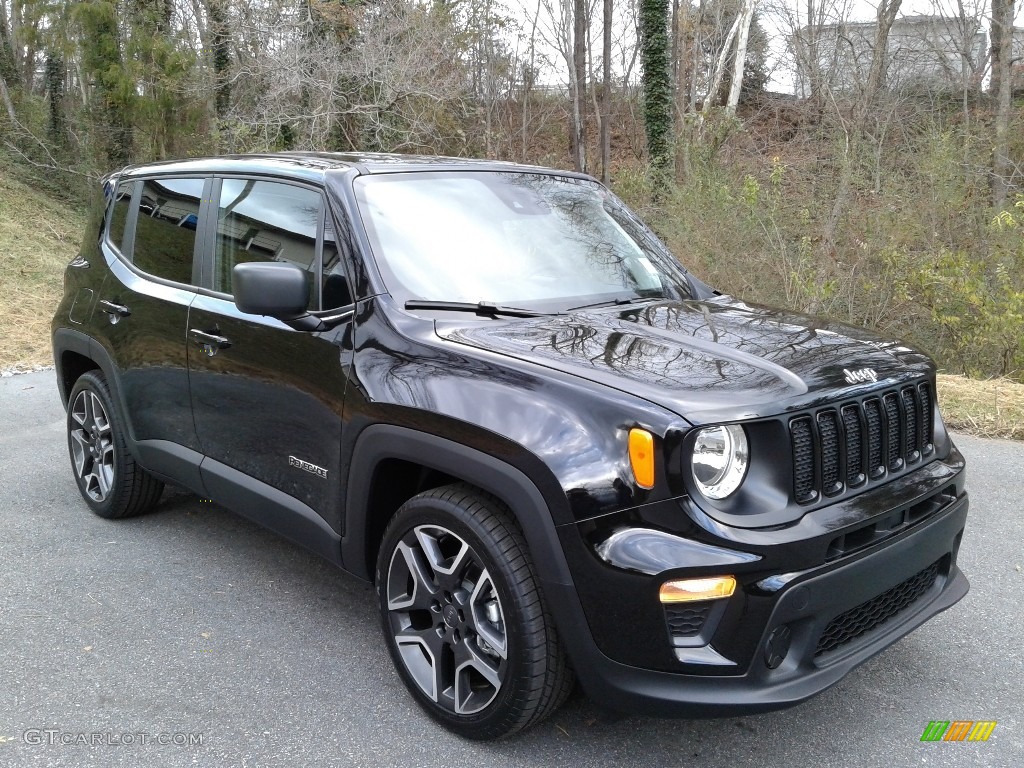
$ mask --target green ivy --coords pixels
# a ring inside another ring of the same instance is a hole
[[[656,192],[667,183],[672,157],[671,83],[669,65],[668,0],[641,0],[639,19],[643,73],[643,110],[648,151],[654,178]]]

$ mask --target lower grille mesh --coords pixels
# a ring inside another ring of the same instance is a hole
[[[936,580],[939,570],[938,561],[900,584],[840,615],[831,621],[822,634],[818,642],[815,657],[831,651],[849,642],[874,629],[914,603],[932,587]]]
[[[707,604],[693,606],[665,606],[665,613],[670,635],[677,638],[694,637],[699,634],[707,618],[710,609]]]

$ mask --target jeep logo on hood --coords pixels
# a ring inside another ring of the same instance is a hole
[[[843,370],[845,381],[850,384],[862,383],[870,381],[871,383],[877,382],[878,378],[876,371],[872,368],[863,368],[855,370],[845,369]]]

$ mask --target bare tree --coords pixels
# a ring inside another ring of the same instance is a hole
[[[1011,183],[1012,169],[1009,150],[1009,128],[1012,111],[1013,35],[1013,23],[1016,11],[1015,0],[991,0],[992,12],[991,50],[992,68],[991,88],[997,99],[997,106],[995,122],[995,145],[993,149],[992,189],[994,206],[999,209],[1005,204]]]
[[[577,22],[580,17],[576,12],[578,0],[540,0],[545,13],[543,21],[539,26],[542,39],[557,52],[564,62],[568,81],[568,93],[570,101],[570,124],[569,128],[570,150],[574,167],[578,170],[585,169],[585,129],[584,124],[585,110],[585,37],[586,33],[585,16],[582,34],[577,30]],[[579,49],[576,44],[583,40],[583,48]]]
[[[612,47],[613,5],[612,0],[603,0],[602,55],[602,76],[603,80],[600,134],[602,181],[607,184],[610,179],[610,125],[612,113],[612,92],[611,69]]]
[[[573,138],[572,142],[574,165],[577,171],[587,170],[586,155],[586,62],[588,26],[587,0],[573,0],[573,64],[574,68],[573,109]]]
[[[875,108],[876,99],[885,82],[886,62],[889,34],[903,0],[880,0],[876,13],[876,23],[871,63],[866,83],[854,106],[853,117],[847,135],[846,150],[843,157],[838,185],[832,210],[826,222],[823,233],[823,242],[827,248],[834,248],[836,229],[849,204],[856,161],[859,155],[868,119]]]
[[[286,8],[266,8],[264,14],[239,17],[233,36],[237,42],[238,61],[232,81],[232,118],[249,137],[248,146],[274,147],[285,137],[297,148],[322,148],[338,134],[347,146],[370,149],[409,150],[460,154],[466,141],[452,115],[465,114],[469,107],[471,80],[449,41],[454,37],[450,18],[407,0],[390,0],[363,9],[358,25],[358,39],[352,43],[332,34],[309,34],[309,26],[318,22],[309,15]]]
[[[756,5],[756,0],[742,0],[741,11],[737,18],[739,28],[734,59],[734,67],[726,109],[727,114],[735,114],[740,95],[745,67],[750,29]]]
[[[2,100],[10,120],[14,123],[17,119],[10,91],[19,85],[18,65],[13,38],[10,29],[8,10],[5,0],[0,0],[0,100]]]
[[[700,117],[701,122],[708,115],[713,104],[715,97],[721,86],[733,40],[738,32],[741,22],[741,16],[737,15],[728,32],[721,48],[711,75],[710,81]]]

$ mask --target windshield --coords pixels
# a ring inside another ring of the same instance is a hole
[[[685,272],[612,194],[596,183],[541,174],[496,172],[424,173],[361,176],[355,183],[357,202],[379,267],[389,291],[400,300],[488,302],[514,307],[530,306],[558,310],[604,301],[650,298],[691,299]]]

